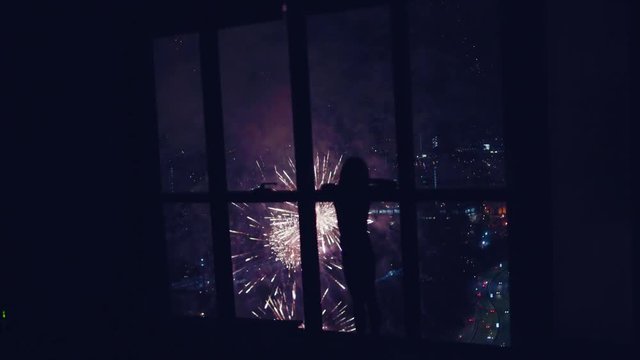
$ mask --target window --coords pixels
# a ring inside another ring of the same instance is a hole
[[[508,221],[506,204],[501,202],[423,202],[418,207],[418,220],[422,330],[423,336],[437,340],[454,340],[481,344],[490,343],[505,346],[510,344],[510,319],[508,249]]]
[[[395,130],[392,63],[391,58],[391,32],[388,7],[384,6],[337,13],[315,15],[308,18],[308,48],[314,154],[336,160],[350,156],[361,156],[368,163],[371,177],[397,179],[397,158]],[[317,183],[323,183],[321,178]]]
[[[303,320],[303,302],[300,253],[300,235],[298,224],[297,204],[293,202],[279,203],[234,203],[229,208],[230,214],[231,252],[235,293],[236,314],[240,317],[279,320]]]
[[[268,189],[295,191],[296,187],[294,152],[287,38],[284,20],[222,29],[218,32],[223,118],[225,137],[228,189],[249,192],[264,183]],[[300,254],[300,233],[298,227],[298,207],[295,201],[253,203],[233,202],[229,203],[229,212],[236,316],[240,317],[277,320],[303,320],[304,309]]]
[[[250,190],[264,183],[272,183],[280,190],[296,190],[293,139],[287,36],[284,21],[271,22],[230,28],[220,30],[218,35],[219,43],[222,103],[225,137],[228,186],[229,190]]]
[[[179,193],[204,192],[208,191],[207,159],[205,142],[198,35],[180,35],[155,40],[154,49],[156,96],[158,122],[162,188],[164,193],[174,194]],[[211,215],[208,203],[171,202],[164,202],[165,227],[172,306],[172,312],[177,315],[198,316],[209,316],[215,314],[216,310],[215,278],[213,268],[213,260],[211,230]]]
[[[493,0],[479,2],[471,0],[443,1],[426,0],[409,2],[409,40],[411,67],[412,112],[414,133],[415,177],[418,193],[423,189],[500,189],[505,187],[505,171],[501,88],[502,80],[498,13],[498,2]],[[422,201],[417,204],[418,232],[421,332],[424,337],[436,340],[464,342],[510,346],[510,321],[507,204],[503,202],[481,201],[465,201],[464,196],[455,196],[443,201]],[[478,197],[493,195],[481,190]]]
[[[496,1],[461,0],[452,2],[426,0],[328,12],[291,7],[270,21],[207,30],[198,35],[178,36],[156,40],[156,84],[163,191],[178,197],[166,197],[165,218],[173,301],[177,313],[187,315],[231,314],[236,317],[295,322],[298,326],[344,332],[357,331],[343,273],[339,232],[331,195],[320,190],[321,184],[337,182],[343,159],[354,154],[366,160],[372,177],[394,181],[399,188],[371,193],[368,229],[376,257],[376,285],[382,318],[382,334],[392,336],[420,335],[431,340],[510,346],[509,238],[502,120],[501,70]],[[229,282],[228,292],[215,287]]]
[[[162,187],[164,192],[173,193],[206,191],[208,180],[206,168],[206,153],[200,68],[199,37],[192,34],[155,40],[154,49],[157,112],[158,118]]]
[[[211,240],[210,212],[207,204],[191,203],[169,203],[165,205],[165,226],[171,290],[171,302],[174,314],[190,316],[208,316],[215,315],[216,309],[215,279],[213,275],[213,258]]]
[[[435,188],[460,188],[497,187],[504,186],[505,180],[501,85],[501,71],[498,20],[498,4],[497,0],[481,1],[464,0],[450,1],[427,1],[410,1],[409,8],[409,36],[411,51],[411,67],[414,131],[414,145],[417,162],[416,179],[418,187]]]

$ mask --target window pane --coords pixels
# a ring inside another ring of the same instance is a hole
[[[465,203],[443,202],[421,204],[418,209],[418,228],[420,255],[420,276],[422,327],[422,335],[433,340],[453,341],[510,346],[510,316],[508,259],[507,255],[508,229],[507,211],[505,203],[493,202],[469,202]]]
[[[348,332],[355,331],[355,324],[353,316],[352,301],[346,283],[342,267],[342,256],[340,244],[340,233],[338,228],[335,208],[332,202],[316,203],[316,227],[318,238],[318,246],[320,274],[321,300],[323,330]]]
[[[431,188],[472,187],[493,187],[505,185],[504,148],[502,134],[501,74],[499,33],[498,0],[477,1],[473,0],[447,1],[423,0],[410,2],[410,37],[412,74],[413,112],[415,131],[416,174],[418,186]]]
[[[404,331],[401,251],[399,217],[399,208],[397,203],[371,203],[368,222],[368,228],[376,262],[376,284],[377,296],[381,318],[381,334],[403,335]],[[316,204],[316,212],[320,269],[321,301],[323,324],[323,330],[348,332],[356,330],[353,315],[352,301],[342,268],[342,256],[340,244],[340,237],[334,205],[330,202],[324,202]]]
[[[174,314],[192,316],[206,316],[215,315],[215,288],[211,232],[210,213],[209,206],[205,204],[192,204],[178,203],[178,204],[164,204],[165,223],[169,274],[170,273],[172,309]]]
[[[400,211],[398,203],[371,203],[369,217],[369,227],[370,237],[376,259],[376,285],[379,305],[381,313],[381,334],[404,335],[404,301],[403,292],[401,244],[400,229]]]
[[[207,190],[206,148],[205,143],[198,35],[194,34],[154,40],[154,49],[157,114],[158,118],[162,187],[165,192],[202,192]]]
[[[279,190],[291,190],[296,188],[293,164],[294,155],[287,41],[285,24],[279,21],[275,22],[226,29],[219,32],[220,59],[225,137],[228,185],[230,190],[249,190],[265,182],[279,183]]]
[[[233,203],[229,206],[230,212],[230,229],[236,312],[238,317],[281,320],[303,320],[303,311],[300,244],[297,203],[259,203],[255,204]]]
[[[308,44],[313,140],[314,150],[318,158],[338,159],[342,156],[361,156],[368,164],[372,178],[395,178],[397,173],[392,72],[391,60],[389,12],[386,6],[334,14],[311,16],[308,22]],[[323,183],[316,178],[317,185]]]

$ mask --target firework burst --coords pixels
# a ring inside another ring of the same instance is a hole
[[[234,278],[237,294],[249,301],[238,309],[240,314],[248,312],[253,316],[258,318],[282,320],[302,320],[301,293],[301,264],[299,222],[297,204],[290,202],[286,202],[274,207],[263,204],[251,205],[243,203],[231,203],[236,209],[235,213],[242,221],[240,226],[232,227],[231,234],[237,249],[247,249],[243,251],[234,251]],[[324,330],[354,331],[355,327],[348,294],[341,265],[341,252],[335,208],[332,203],[316,203],[316,216],[322,297],[321,301]],[[317,155],[314,162],[315,186],[318,190],[322,184],[335,182],[337,173],[343,160],[340,156],[334,164],[329,154],[325,156]],[[281,186],[288,190],[295,190],[295,165],[289,158],[288,169],[273,168]],[[263,166],[257,161],[257,166],[264,179]],[[241,244],[247,244],[247,240],[251,243],[248,247]],[[251,291],[257,291],[261,294],[256,295]]]

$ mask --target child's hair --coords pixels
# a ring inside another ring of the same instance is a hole
[[[340,174],[339,185],[342,186],[355,189],[360,188],[367,188],[369,181],[369,170],[364,160],[358,157],[350,157],[344,163]]]

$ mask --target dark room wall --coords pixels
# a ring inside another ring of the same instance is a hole
[[[556,336],[561,339],[583,339],[629,343],[632,338],[632,243],[630,205],[630,136],[628,132],[629,110],[629,43],[626,8],[624,1],[548,1],[549,83],[549,122],[551,153],[552,202],[549,206],[553,213],[552,232],[555,249],[554,289]]]
[[[135,78],[140,67],[138,55],[130,50],[137,47],[133,15],[115,7],[80,6],[76,3],[38,4],[23,3],[12,5],[6,13],[11,14],[8,58],[11,64],[6,67],[11,95],[3,125],[9,125],[4,143],[11,175],[6,177],[8,201],[2,201],[10,211],[2,238],[3,248],[0,261],[3,287],[0,292],[13,331],[25,348],[45,354],[55,354],[54,348],[67,347],[74,336],[82,336],[83,341],[73,340],[90,348],[90,343],[116,335],[126,327],[122,322],[140,316],[142,308],[137,289],[145,286],[135,260],[142,256],[137,250],[140,239],[135,232],[134,219],[139,213],[136,163],[141,163],[138,151],[140,114],[136,99],[142,94]]]

